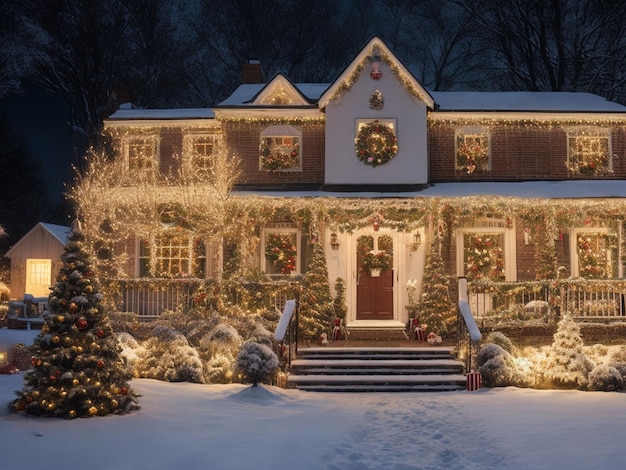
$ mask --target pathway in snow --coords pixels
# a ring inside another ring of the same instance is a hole
[[[452,469],[493,469],[506,468],[506,456],[494,448],[495,437],[479,427],[463,414],[462,410],[450,400],[446,400],[446,394],[406,394],[404,404],[397,399],[374,401],[370,402],[368,395],[354,396],[353,401],[363,401],[362,407],[364,411],[362,420],[354,430],[337,444],[323,459],[328,462],[326,470],[355,470],[377,469],[410,470],[440,468]]]

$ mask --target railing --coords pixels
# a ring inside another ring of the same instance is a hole
[[[478,349],[482,336],[474,318],[472,312],[468,299],[468,291],[467,278],[461,277],[458,282],[458,293],[459,299],[458,303],[457,324],[457,351],[460,360],[464,361],[466,373],[472,370],[473,360],[473,351]]]
[[[115,308],[119,311],[135,313],[141,319],[147,320],[157,318],[165,310],[188,309],[193,306],[194,294],[201,285],[216,285],[210,281],[206,281],[199,279],[173,279],[143,278],[141,279],[120,279],[104,283],[108,294],[114,299]],[[297,281],[281,280],[273,281],[244,282],[240,281],[225,282],[220,286],[222,298],[228,302],[252,310],[263,308],[273,308],[281,311],[288,299],[299,298],[300,283]]]
[[[592,280],[572,279],[562,280],[519,282],[475,282],[468,285],[468,302],[480,324],[486,324],[510,320],[542,320],[549,322],[566,313],[579,320],[626,321],[625,297],[626,280]]]
[[[123,312],[133,312],[141,319],[151,319],[157,317],[165,310],[175,310],[179,308],[190,308],[193,302],[192,295],[203,281],[197,279],[124,279],[108,283],[108,292],[116,298],[116,308]]]

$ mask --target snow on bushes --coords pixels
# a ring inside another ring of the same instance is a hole
[[[494,331],[489,333],[485,339],[485,343],[491,343],[495,344],[499,346],[503,349],[510,354],[514,355],[516,352],[516,348],[508,337],[499,331]]]
[[[251,341],[243,344],[237,356],[237,369],[243,374],[247,381],[252,383],[256,387],[259,382],[269,381],[277,371],[279,365],[279,361],[277,356],[269,346]]]
[[[154,331],[154,336],[145,342],[143,351],[139,352],[135,367],[135,375],[139,377],[152,378],[172,382],[179,382],[184,381],[198,383],[204,383],[203,366],[197,351],[190,346],[184,335],[172,329],[162,326],[157,326]]]
[[[589,373],[587,381],[587,389],[595,391],[620,391],[624,390],[624,381],[620,372],[614,367],[604,364],[596,367]]]
[[[480,373],[481,373],[483,385],[487,387],[518,385],[522,382],[522,378],[520,374],[514,357],[499,345],[492,343],[487,343],[482,346],[477,355],[476,360],[476,364]]]

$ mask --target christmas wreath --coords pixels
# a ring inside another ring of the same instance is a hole
[[[396,135],[391,127],[376,120],[375,120],[361,127],[355,140],[355,148],[358,159],[364,163],[373,167],[387,163],[397,154],[398,146]]]
[[[281,274],[289,274],[296,270],[296,261],[297,249],[294,243],[292,234],[269,234],[266,242],[265,253],[266,258],[272,263],[272,265],[279,269]]]
[[[297,138],[285,138],[276,140],[271,138],[264,138],[261,142],[259,151],[260,161],[260,166],[262,170],[275,171],[297,167],[299,163],[300,148],[299,143]],[[287,139],[290,142],[286,143]]]

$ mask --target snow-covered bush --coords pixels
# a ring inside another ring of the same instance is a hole
[[[517,365],[513,356],[499,345],[492,343],[487,343],[482,346],[477,355],[476,360],[477,367],[482,377],[482,382],[484,386],[489,387],[519,385],[523,381]]]
[[[204,368],[204,375],[207,383],[218,384],[227,384],[233,381],[235,365],[235,358],[230,354],[226,352],[217,352],[210,357],[205,363]]]
[[[237,369],[243,374],[245,378],[255,386],[260,382],[264,382],[272,378],[278,369],[279,363],[277,355],[273,352],[271,348],[265,345],[250,341],[243,344],[237,356]]]
[[[554,335],[553,342],[548,354],[545,376],[556,388],[574,388],[584,386],[588,375],[595,365],[584,353],[583,348],[583,342],[580,333],[580,328],[567,313],[559,322],[557,326],[557,330]]]
[[[596,367],[589,373],[587,381],[587,389],[597,391],[620,391],[624,390],[624,381],[620,372],[614,367],[607,365],[600,365]]]
[[[493,331],[488,334],[485,339],[485,343],[491,343],[495,344],[499,346],[512,355],[516,354],[516,348],[508,337],[499,331]]]
[[[126,368],[129,373],[134,376],[135,374],[135,365],[140,353],[144,348],[140,345],[132,335],[126,332],[117,334],[117,339],[121,349],[121,356],[126,360]]]
[[[179,382],[184,381],[198,383],[204,383],[203,369],[202,362],[196,350],[190,346],[185,336],[174,330],[159,325],[154,332],[154,336],[145,342],[143,351],[139,352],[135,367],[135,374],[139,377],[151,378],[173,382]]]

